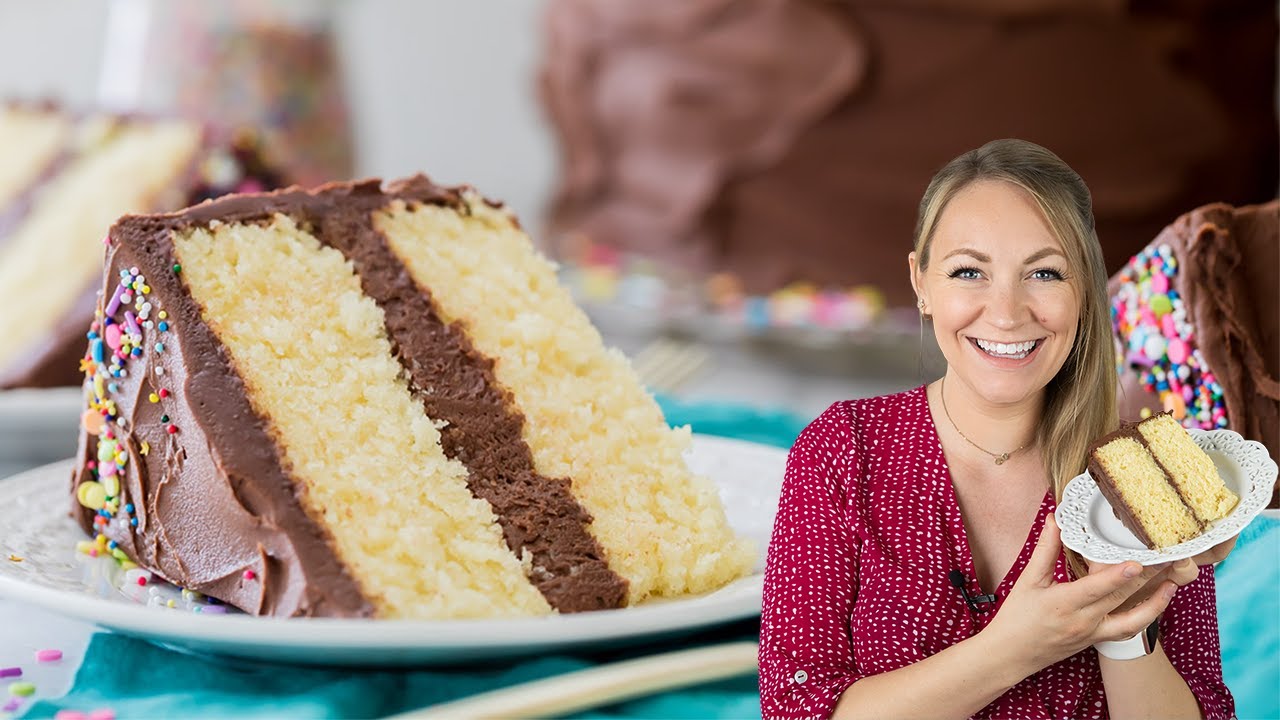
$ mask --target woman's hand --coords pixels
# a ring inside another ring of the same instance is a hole
[[[1198,577],[1199,567],[1193,559],[1188,558],[1171,563],[1165,563],[1149,566],[1143,572],[1151,577],[1145,585],[1136,591],[1115,610],[1122,612],[1134,608],[1160,589],[1165,580],[1173,582],[1176,587],[1182,587],[1192,582]],[[1090,576],[1117,566],[1101,563],[1088,563]]]
[[[992,622],[984,631],[996,634],[1024,665],[1025,674],[1029,675],[1101,641],[1127,639],[1144,629],[1161,614],[1172,598],[1178,584],[1167,577],[1156,581],[1156,576],[1172,569],[1144,567],[1134,562],[1102,567],[1073,582],[1059,583],[1054,578],[1055,564],[1061,552],[1060,534],[1054,518],[1050,514],[1031,558]],[[1145,597],[1132,603],[1131,598],[1145,589]]]
[[[1234,547],[1239,536],[1233,536],[1233,537],[1216,545],[1208,550],[1193,557],[1192,560],[1199,566],[1204,566],[1216,564],[1226,558]]]

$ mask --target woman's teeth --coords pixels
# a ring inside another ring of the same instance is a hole
[[[1035,347],[1038,341],[1028,341],[1016,343],[998,343],[975,339],[975,343],[985,352],[992,356],[1015,359],[1025,358]]]

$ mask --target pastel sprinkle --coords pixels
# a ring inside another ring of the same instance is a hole
[[[90,711],[87,717],[90,720],[115,720],[116,716],[113,710],[106,708],[101,708]]]
[[[89,716],[79,711],[73,710],[60,710],[54,715],[54,720],[88,720]]]
[[[158,317],[163,320],[163,319],[167,319],[168,315],[166,311],[162,310],[158,313]]]
[[[105,422],[103,417],[100,413],[93,410],[86,410],[81,417],[81,425],[88,434],[93,435],[99,435]]]
[[[16,710],[20,707],[22,702],[20,698],[16,697],[12,697],[2,706],[0,706],[0,711],[7,712],[11,712]]]
[[[22,675],[22,669],[19,667],[5,667],[0,669],[0,678],[19,677]]]
[[[62,659],[63,655],[62,651],[55,649],[44,649],[36,652],[36,658],[37,662],[54,662]]]
[[[1157,317],[1161,317],[1172,311],[1172,303],[1167,294],[1156,294],[1149,301],[1149,305],[1152,311]]]
[[[35,693],[35,687],[33,683],[22,681],[9,684],[8,688],[9,694],[13,696],[28,697]]]
[[[122,332],[119,325],[113,324],[106,327],[104,334],[107,345],[113,350],[119,350],[121,343]]]
[[[77,498],[80,504],[84,507],[95,510],[100,510],[105,506],[106,492],[102,485],[98,482],[90,480],[80,484],[77,489]]]
[[[137,318],[132,311],[125,311],[125,318],[126,324],[131,334],[137,336],[141,336],[141,329],[137,322]]]
[[[169,326],[167,322],[161,321],[158,326],[158,329],[163,332],[168,330]]]
[[[158,353],[163,353],[165,348],[164,343],[157,342],[154,346],[155,351]]]
[[[105,310],[105,315],[109,317],[113,316],[118,310],[122,300],[122,296],[125,289],[123,285],[117,285],[116,289]]]

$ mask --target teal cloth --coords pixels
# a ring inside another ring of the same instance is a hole
[[[1261,515],[1243,530],[1232,553],[1216,568],[1217,606],[1225,683],[1235,696],[1239,720],[1272,719],[1280,718],[1280,520]]]
[[[758,637],[758,620],[730,624],[676,641],[591,654],[566,654],[474,667],[405,671],[331,670],[277,666],[179,653],[116,634],[95,634],[69,693],[61,699],[40,701],[27,708],[24,718],[50,718],[60,709],[90,710],[108,706],[121,718],[183,717],[188,718],[339,718],[383,716],[612,661],[684,647]],[[1235,695],[1239,718],[1280,718],[1280,521],[1261,516],[1243,531],[1234,552],[1217,568],[1218,609],[1226,683]],[[574,716],[575,720],[615,718],[759,718],[757,677],[748,676],[596,709]],[[671,424],[690,424],[696,432],[734,437],[788,448],[807,421],[793,414],[735,405],[682,402],[659,398]]]

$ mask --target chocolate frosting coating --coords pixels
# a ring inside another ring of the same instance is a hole
[[[1265,204],[1238,208],[1216,202],[1180,216],[1151,242],[1152,247],[1168,244],[1180,267],[1172,283],[1188,307],[1200,352],[1222,386],[1230,428],[1250,439],[1264,443],[1272,457],[1280,462],[1280,286],[1276,269],[1280,268],[1280,199]],[[1119,376],[1118,401],[1121,419],[1136,420],[1144,408],[1159,412],[1163,407],[1157,394],[1143,388],[1137,371],[1126,365]],[[1119,274],[1112,278],[1108,292],[1114,297],[1121,281]],[[1269,506],[1280,507],[1280,482]]]
[[[672,267],[733,271],[750,292],[767,292],[789,282],[878,285],[891,304],[914,305],[906,263],[920,199],[932,175],[954,157],[999,137],[1019,137],[1048,147],[1079,172],[1089,186],[1108,270],[1116,270],[1180,211],[1211,201],[1258,202],[1273,196],[1277,182],[1275,91],[1276,20],[1274,2],[1098,3],[1046,2],[966,3],[953,0],[687,0],[670,3],[553,0],[548,5],[541,97],[561,143],[562,169],[551,218],[554,231],[668,261]]]
[[[165,361],[169,386],[184,378],[178,402],[164,405],[180,433],[166,436],[157,421],[160,406],[142,400],[155,387],[144,387],[136,371],[123,383],[121,407],[129,409],[130,448],[144,437],[154,437],[151,454],[128,463],[128,497],[144,499],[145,514],[134,538],[123,523],[113,520],[107,533],[133,557],[178,584],[218,597],[254,613],[285,615],[369,615],[374,611],[337,557],[324,530],[307,516],[272,440],[267,421],[253,412],[231,358],[202,321],[173,267],[172,231],[209,222],[261,222],[280,212],[296,218],[353,262],[366,292],[383,308],[394,349],[429,417],[449,423],[442,433],[445,453],[466,465],[473,494],[491,503],[514,554],[531,553],[534,583],[554,608],[566,612],[622,606],[628,582],[609,569],[602,550],[585,528],[592,519],[571,494],[569,479],[546,478],[534,472],[531,453],[522,436],[523,417],[492,374],[493,362],[472,348],[460,325],[443,323],[427,292],[418,288],[372,223],[372,213],[396,200],[447,205],[466,212],[465,188],[442,188],[419,176],[381,188],[378,180],[327,185],[312,193],[294,190],[261,195],[229,196],[173,215],[124,218],[113,230],[105,293],[111,289],[116,270],[133,264],[143,271],[159,297],[178,307],[178,343],[161,355],[144,353],[144,362]],[[80,509],[81,524],[90,529],[93,515]],[[87,435],[82,441],[82,458],[91,460]],[[73,485],[92,476],[83,467]],[[245,582],[244,570],[253,570],[257,578]],[[176,404],[184,415],[168,410]]]

